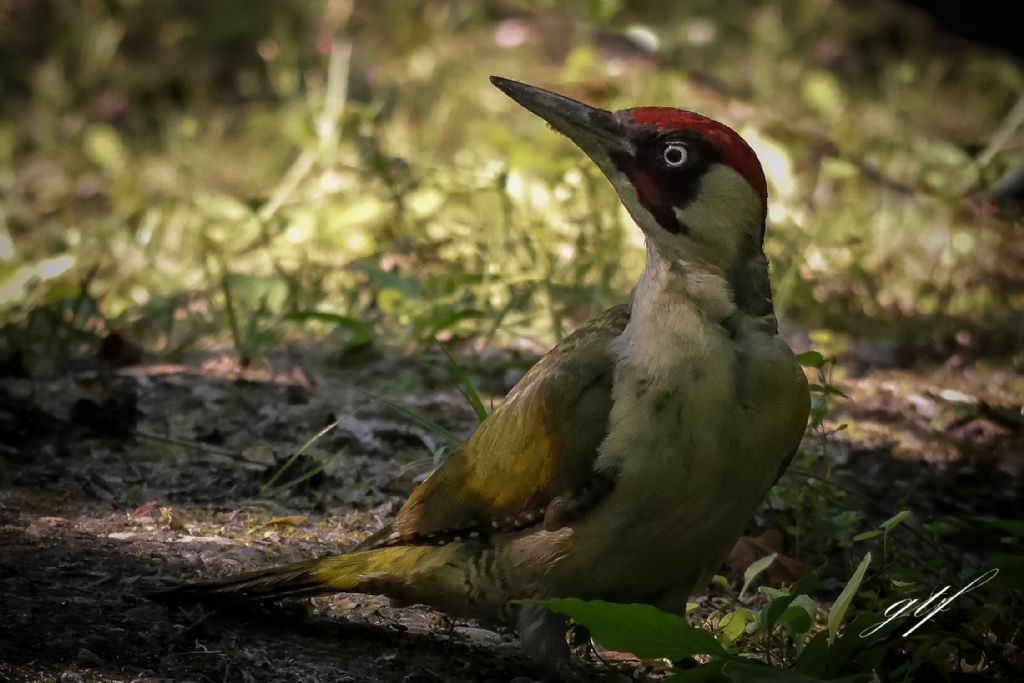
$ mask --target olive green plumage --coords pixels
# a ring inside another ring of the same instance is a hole
[[[389,525],[350,552],[181,587],[174,594],[208,600],[274,600],[343,591],[384,594],[405,603],[424,603],[453,614],[490,619],[515,619],[526,651],[543,665],[564,674],[567,659],[561,619],[535,606],[518,607],[517,599],[575,597],[647,603],[679,611],[690,593],[709,579],[801,440],[810,407],[806,381],[788,346],[777,334],[766,260],[761,247],[765,223],[766,183],[753,152],[733,130],[689,111],[649,107],[609,113],[534,87],[494,78],[497,87],[571,138],[605,173],[644,235],[648,260],[628,305],[617,306],[591,320],[542,357],[459,450],[414,491]]]

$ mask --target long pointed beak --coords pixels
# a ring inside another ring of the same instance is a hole
[[[625,128],[612,113],[537,87],[493,75],[489,80],[499,89],[522,106],[545,120],[557,131],[567,136],[607,173],[612,168],[612,162],[622,156],[632,154],[632,147],[627,137]]]

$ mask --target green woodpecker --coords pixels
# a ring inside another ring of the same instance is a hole
[[[492,84],[577,144],[608,178],[646,239],[646,265],[628,304],[609,309],[566,338],[535,365],[460,449],[413,492],[390,525],[351,551],[175,589],[176,594],[203,599],[266,601],[336,592],[377,593],[405,603],[423,603],[455,615],[516,622],[525,650],[539,663],[564,674],[568,662],[563,619],[541,608],[511,602],[523,598],[573,597],[647,603],[679,613],[692,590],[704,587],[800,442],[809,410],[808,385],[789,347],[777,333],[763,243],[767,201],[766,179],[754,152],[737,133],[721,123],[686,110],[649,106],[610,112],[525,84],[494,76]]]

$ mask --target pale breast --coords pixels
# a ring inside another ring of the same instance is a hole
[[[565,538],[564,564],[578,566],[578,582],[596,595],[611,599],[645,600],[706,574],[717,566],[765,495],[783,461],[797,445],[806,419],[806,390],[802,376],[787,347],[777,337],[756,333],[757,339],[734,339],[723,327],[691,318],[675,330],[687,330],[686,343],[667,346],[668,339],[635,341],[617,369],[608,435],[601,446],[597,466],[617,472],[616,485],[608,499]]]

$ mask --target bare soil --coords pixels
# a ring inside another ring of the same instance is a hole
[[[260,369],[240,369],[224,355],[187,365],[140,365],[114,370],[87,361],[66,375],[44,379],[4,378],[0,394],[0,681],[530,681],[537,677],[509,633],[468,621],[453,621],[425,607],[394,608],[378,597],[341,595],[298,606],[242,615],[220,615],[173,607],[146,599],[145,592],[175,582],[343,550],[378,528],[424,474],[445,439],[369,394],[406,406],[460,436],[469,433],[476,421],[439,353],[414,358],[379,357],[354,369],[336,369],[325,352],[305,350],[274,358]],[[832,446],[837,482],[888,503],[911,497],[923,515],[995,514],[1021,518],[1024,436],[1011,411],[1022,392],[1022,377],[1000,372],[941,368],[927,372],[877,371],[842,383],[851,398],[835,419],[852,425]],[[525,364],[506,355],[473,373],[487,392],[500,397],[517,378]],[[341,424],[313,444],[278,483],[287,482],[321,464],[322,471],[299,483],[258,494],[291,453],[336,419]],[[588,671],[602,679],[602,664],[592,659]]]

